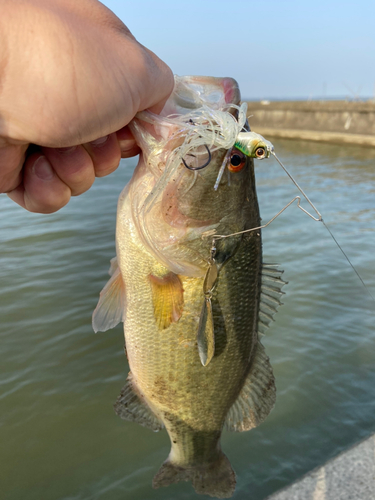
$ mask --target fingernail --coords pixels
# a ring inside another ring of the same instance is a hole
[[[45,156],[40,156],[35,162],[32,168],[33,171],[36,176],[43,180],[50,180],[53,178],[54,174],[52,167],[48,160],[47,160]]]
[[[108,135],[97,139],[93,141],[91,141],[91,144],[95,146],[104,144],[108,139],[109,136]]]

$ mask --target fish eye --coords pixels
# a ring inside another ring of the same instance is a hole
[[[242,152],[235,148],[234,147],[231,153],[228,169],[232,172],[237,172],[241,170],[245,166],[246,162],[246,157]]]

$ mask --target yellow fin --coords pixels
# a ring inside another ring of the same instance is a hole
[[[183,309],[184,298],[183,295],[184,290],[179,276],[172,272],[171,272],[162,277],[157,277],[151,274],[148,277],[151,285],[152,291],[155,319],[157,324],[160,329],[165,329],[169,327],[171,323],[176,322],[180,319]]]

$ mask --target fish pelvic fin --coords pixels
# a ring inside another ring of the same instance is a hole
[[[171,323],[176,322],[179,320],[182,314],[184,302],[184,292],[182,283],[178,275],[172,272],[170,272],[161,278],[150,274],[148,278],[151,285],[155,319],[159,329],[163,330],[169,327]]]
[[[117,258],[113,258],[111,261],[111,266],[109,272],[111,277],[100,293],[100,297],[97,305],[93,313],[92,320],[92,325],[95,332],[102,331],[106,331],[114,327],[123,320],[123,316],[125,309],[125,285],[122,278],[120,270],[117,263]]]
[[[132,374],[130,372],[128,378],[121,392],[114,405],[114,408],[117,415],[124,420],[133,421],[156,432],[164,428],[164,425],[153,412],[137,388],[132,378]]]
[[[217,460],[208,464],[189,468],[185,468],[173,463],[169,458],[165,461],[153,479],[153,488],[157,488],[167,486],[173,483],[177,483],[181,481],[191,481],[194,488],[197,494],[203,494],[217,498],[230,498],[234,494],[236,483],[236,476],[228,459],[221,450]]]
[[[225,430],[241,432],[249,430],[257,426],[264,421],[275,405],[276,397],[276,390],[273,372],[269,359],[262,344],[258,342],[256,352],[250,370],[242,389],[237,399],[230,409],[225,422]]]

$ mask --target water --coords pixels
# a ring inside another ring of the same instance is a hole
[[[0,341],[0,486],[2,500],[181,500],[197,498],[190,484],[185,483],[158,490],[151,489],[152,478],[169,452],[169,440],[165,432],[154,433],[135,424],[121,421],[113,412],[112,406],[125,380],[128,370],[121,327],[95,335],[91,328],[91,314],[96,304],[99,292],[106,281],[110,258],[114,256],[114,237],[116,202],[120,190],[130,177],[135,162],[127,161],[111,176],[98,180],[89,192],[73,200],[60,212],[48,216],[27,213],[4,196],[0,196],[0,300],[1,308]],[[239,477],[234,498],[260,500],[375,430],[375,359],[374,304],[321,223],[314,222],[295,207],[291,207],[264,231],[265,261],[280,263],[288,282],[284,303],[264,342],[274,368],[278,391],[277,405],[264,424],[251,432],[240,434],[224,433],[223,446]],[[278,140],[275,144],[278,154],[311,198],[365,280],[375,296],[375,187],[374,150],[360,148]],[[257,183],[263,222],[267,221],[298,193],[274,159],[257,163]]]

